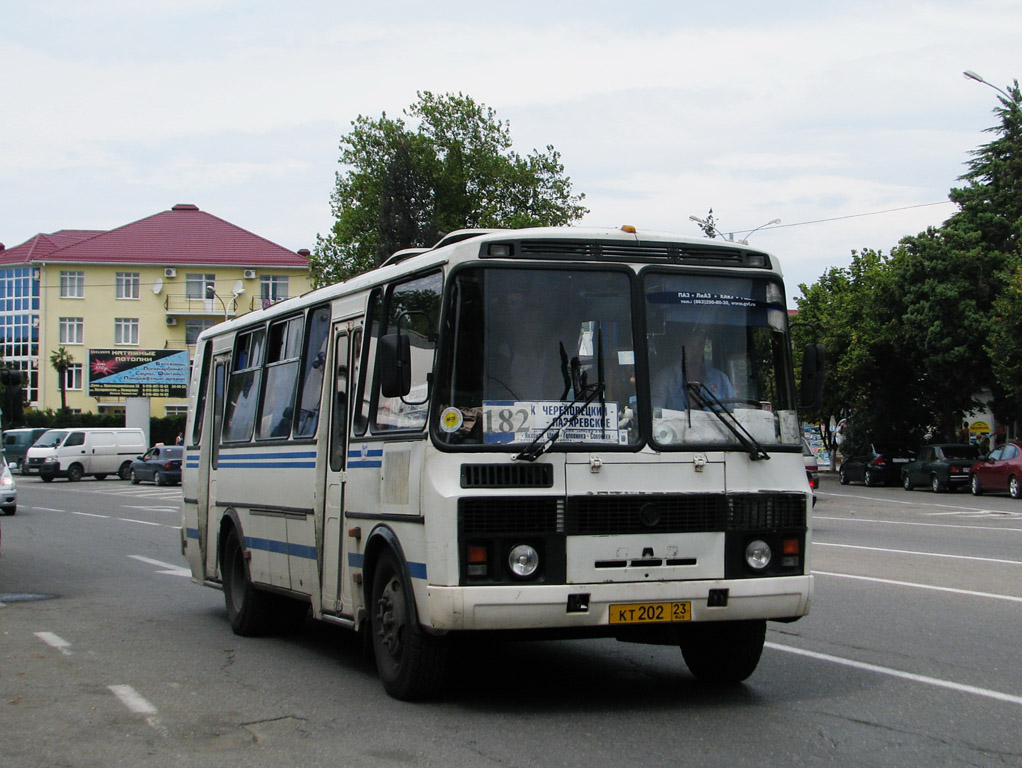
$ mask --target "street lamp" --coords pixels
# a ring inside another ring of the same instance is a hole
[[[999,87],[991,83],[975,72],[966,69],[963,73],[963,77],[986,85],[992,88],[1001,94],[1009,103],[1016,104],[1015,99],[1005,91]]]
[[[706,234],[714,233],[723,239],[731,241],[731,237],[725,237],[725,235],[717,229],[710,218],[702,219],[691,214],[688,218],[692,221],[697,223]]]
[[[739,241],[742,244],[747,245],[749,236],[759,230],[771,226],[776,225],[781,223],[781,219],[777,218],[772,220],[749,231],[745,238]]]
[[[245,292],[245,288],[234,288],[230,302],[225,302],[223,298],[217,293],[213,285],[207,285],[206,290],[207,298],[216,298],[223,308],[225,323],[229,318],[229,309],[232,304],[236,305],[237,298]]]

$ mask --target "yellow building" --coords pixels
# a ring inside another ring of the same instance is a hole
[[[185,413],[187,401],[184,385],[196,338],[204,328],[309,290],[309,251],[293,252],[186,203],[111,231],[66,230],[36,237],[14,248],[0,250],[0,365],[23,372],[27,407],[56,410],[62,407],[59,376],[49,358],[62,347],[74,358],[63,383],[67,409],[82,412],[123,412],[127,397],[150,397],[150,416],[157,417]]]

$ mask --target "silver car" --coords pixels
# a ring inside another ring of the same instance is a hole
[[[17,490],[14,478],[5,456],[0,455],[0,496],[0,513],[7,515],[15,515],[17,507]]]

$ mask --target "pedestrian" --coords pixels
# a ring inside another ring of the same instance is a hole
[[[179,445],[177,446],[183,445],[183,433],[179,432],[175,440],[175,445]]]

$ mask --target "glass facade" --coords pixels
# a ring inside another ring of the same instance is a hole
[[[22,266],[0,269],[0,357],[14,368],[26,374],[26,393],[28,402],[33,403],[38,400],[38,372],[33,366],[39,355],[39,281],[33,278],[34,267]]]

